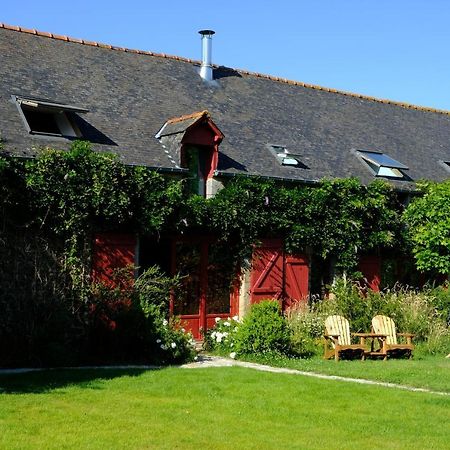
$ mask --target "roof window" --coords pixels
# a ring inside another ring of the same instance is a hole
[[[270,151],[275,157],[280,164],[284,166],[288,166],[306,169],[309,168],[301,162],[300,155],[294,154],[289,151],[285,146],[279,145],[274,145],[270,144],[272,145],[268,145]]]
[[[357,153],[373,172],[375,176],[381,177],[403,179],[409,178],[401,171],[410,169],[407,166],[397,161],[389,156],[385,154],[380,152],[366,151],[359,150]]]
[[[73,138],[82,137],[81,133],[75,123],[75,113],[84,113],[89,110],[82,108],[76,106],[46,101],[28,98],[17,97],[13,96],[16,103],[27,130],[30,134],[54,136]]]
[[[448,172],[450,172],[450,161],[446,161],[440,160],[437,162]]]

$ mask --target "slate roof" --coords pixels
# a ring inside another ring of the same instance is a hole
[[[71,143],[61,138],[31,135],[27,133],[11,95],[40,99],[87,108],[88,112],[77,115],[78,126],[98,151],[116,152],[125,163],[177,170],[176,162],[169,160],[162,145],[154,136],[169,119],[206,110],[225,136],[220,148],[218,171],[222,174],[242,173],[316,182],[324,177],[341,177],[356,176],[366,183],[375,178],[355,154],[355,150],[381,151],[409,167],[407,174],[414,180],[425,178],[440,181],[448,178],[450,173],[440,161],[450,161],[450,112],[443,111],[371,98],[263,75],[215,66],[213,83],[204,82],[198,74],[199,62],[183,58],[119,48],[0,24],[0,134],[4,151],[21,156],[32,156],[42,145],[66,149]],[[268,149],[268,144],[282,145],[300,157],[307,168],[281,166]],[[405,181],[391,181],[399,188],[412,188],[413,184]]]

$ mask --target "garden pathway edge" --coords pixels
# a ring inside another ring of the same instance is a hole
[[[266,372],[299,375],[321,379],[355,383],[359,384],[370,385],[399,389],[414,392],[421,392],[445,396],[450,396],[450,393],[423,388],[421,388],[386,382],[371,380],[331,375],[327,375],[314,372],[303,371],[296,369],[283,368],[270,366],[262,364],[242,361],[221,357],[205,355],[199,355],[197,361],[180,366],[181,368],[190,369],[217,367],[227,367],[236,366],[243,367]]]

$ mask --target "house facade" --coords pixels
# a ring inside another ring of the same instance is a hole
[[[385,179],[406,198],[415,191],[415,182],[422,179],[442,181],[450,177],[450,112],[443,111],[349,93],[265,75],[213,65],[211,61],[212,31],[202,30],[204,54],[201,61],[114,46],[0,24],[0,134],[2,152],[14,157],[33,158],[41,147],[68,148],[74,139],[89,139],[95,151],[115,153],[125,164],[146,166],[165,174],[186,179],[192,192],[211,198],[231,178],[239,174],[314,185],[324,178],[356,177],[366,184],[377,178]],[[107,277],[111,269],[131,263],[142,266],[157,261],[169,271],[186,275],[185,298],[173,300],[172,311],[181,316],[196,337],[217,318],[244,314],[250,304],[268,297],[279,298],[286,307],[292,302],[305,300],[309,293],[311,267],[309,254],[287,254],[280,239],[264,240],[255,251],[247,269],[242,269],[236,282],[221,275],[220,255],[212,236],[179,236],[155,242],[128,233],[96,235],[94,243],[93,272],[98,277]],[[378,256],[370,255],[361,259],[360,267],[372,288],[378,289],[382,263]]]

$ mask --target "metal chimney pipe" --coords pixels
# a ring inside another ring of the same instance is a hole
[[[202,62],[200,70],[200,74],[201,78],[207,81],[213,81],[212,54],[212,36],[216,33],[212,30],[200,30],[199,32],[202,36]]]

